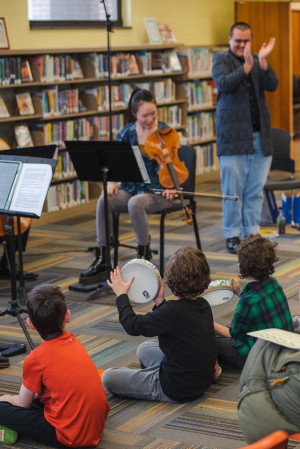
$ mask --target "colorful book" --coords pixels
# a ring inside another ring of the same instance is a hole
[[[21,62],[21,77],[22,83],[25,82],[32,82],[33,80],[33,78],[29,62],[28,60],[23,59]]]
[[[30,133],[29,129],[27,125],[18,125],[14,127],[14,130],[15,136],[17,143],[17,147],[20,148],[33,146],[33,142]]]
[[[10,115],[7,109],[6,105],[2,96],[1,94],[0,97],[0,118],[2,118],[9,117]]]
[[[29,92],[26,92],[22,93],[16,94],[16,100],[18,107],[20,115],[31,115],[35,113],[31,97]]]

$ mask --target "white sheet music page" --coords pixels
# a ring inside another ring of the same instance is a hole
[[[144,182],[147,183],[151,183],[147,170],[145,165],[140,151],[139,146],[132,145],[133,152],[134,154]]]
[[[23,165],[14,194],[13,198],[10,205],[9,210],[18,212],[33,213],[40,217],[45,200],[52,178],[52,169],[50,165],[46,164],[23,164]]]
[[[281,329],[273,328],[269,328],[271,329],[266,329],[250,332],[246,334],[254,337],[263,339],[285,347],[297,350],[300,350],[300,334],[287,331]]]

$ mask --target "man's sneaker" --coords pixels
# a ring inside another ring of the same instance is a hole
[[[218,363],[216,360],[215,369],[213,381],[215,384],[218,380],[218,379],[220,376],[222,372],[222,368],[221,367]]]
[[[15,443],[18,437],[18,433],[15,431],[9,428],[2,426],[0,426],[0,445],[11,445]]]

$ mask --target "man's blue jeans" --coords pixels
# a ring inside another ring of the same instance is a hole
[[[254,154],[220,156],[219,161],[221,172],[221,186],[223,195],[235,195],[239,197],[238,201],[223,200],[223,225],[222,230],[224,238],[228,238],[240,236],[245,236],[258,233],[263,201],[263,187],[267,179],[272,160],[272,156],[264,157],[261,142],[261,136],[259,132],[253,133]]]

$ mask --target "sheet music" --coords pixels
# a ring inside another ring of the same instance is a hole
[[[52,169],[50,165],[46,164],[23,164],[22,168],[14,194],[13,198],[10,205],[9,210],[20,212],[24,212],[36,214],[37,216],[41,215],[43,206],[52,178]]]
[[[282,346],[296,350],[300,350],[300,334],[287,331],[280,329],[274,328],[269,329],[265,329],[257,331],[246,333],[248,335],[265,340],[269,341]]]
[[[22,164],[19,162],[13,162],[11,161],[7,162],[1,159],[0,164],[0,209],[5,209],[7,206],[14,181],[19,169]]]
[[[148,173],[146,168],[140,151],[139,146],[134,146],[133,144],[132,148],[139,168],[142,176],[143,178],[143,182],[147,183],[151,183]]]

